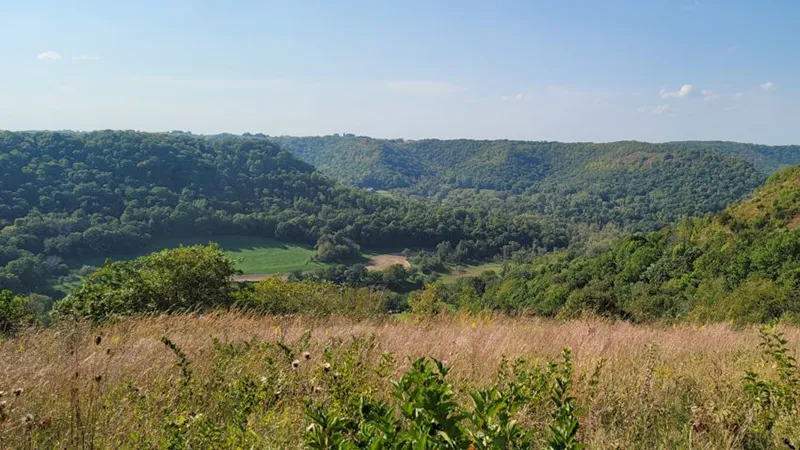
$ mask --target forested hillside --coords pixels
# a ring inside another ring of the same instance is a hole
[[[756,144],[749,144],[726,141],[680,141],[666,143],[662,145],[672,149],[688,148],[706,151],[712,151],[724,155],[741,158],[753,164],[756,169],[768,175],[786,167],[800,164],[800,145],[790,145],[772,146]]]
[[[338,184],[265,139],[226,136],[213,140],[181,134],[142,133],[127,131],[105,131],[87,133],[25,132],[0,132],[0,261],[0,288],[21,292],[40,291],[50,278],[67,272],[67,260],[132,251],[158,237],[175,236],[251,235],[273,237],[283,241],[325,245],[333,251],[355,245],[393,247],[437,245],[440,241],[465,242],[475,257],[487,257],[512,241],[524,246],[557,247],[567,243],[562,231],[551,234],[526,217],[490,218],[483,213],[382,196]]]
[[[621,240],[607,250],[594,255],[561,253],[547,256],[535,264],[512,268],[500,279],[471,280],[451,286],[445,296],[456,302],[459,296],[480,296],[484,306],[511,311],[525,311],[546,315],[571,315],[587,311],[638,320],[691,318],[702,322],[728,320],[746,323],[762,322],[780,318],[797,322],[800,314],[800,165],[777,173],[748,199],[715,215],[682,220],[678,224],[650,234],[635,234]]]
[[[329,175],[352,185],[438,199],[454,204],[479,205],[492,209],[541,214],[577,222],[601,225],[612,223],[634,230],[655,230],[685,216],[699,215],[720,210],[732,201],[743,198],[767,177],[741,158],[752,154],[730,150],[714,151],[696,144],[666,146],[630,141],[603,144],[513,141],[437,140],[389,140],[347,135],[320,137],[276,137],[271,140]],[[753,148],[751,153],[767,153],[768,147]],[[780,165],[771,160],[761,165],[770,168]]]

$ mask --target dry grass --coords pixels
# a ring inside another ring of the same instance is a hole
[[[129,435],[138,420],[156,426],[161,417],[125,417],[129,412],[118,403],[124,386],[133,386],[137,390],[157,392],[156,386],[173,385],[178,381],[174,355],[159,340],[166,335],[187,354],[197,380],[211,376],[214,339],[224,342],[297,342],[306,330],[312,329],[310,350],[316,359],[327,342],[339,337],[346,341],[355,336],[374,336],[377,354],[388,351],[396,356],[395,375],[407,369],[410,360],[424,355],[448,361],[453,378],[477,386],[494,380],[501,359],[523,357],[536,361],[556,358],[563,347],[571,348],[575,358],[579,402],[585,400],[586,380],[602,357],[606,362],[595,405],[584,405],[584,437],[596,448],[637,447],[638,431],[626,425],[626,414],[643,415],[636,408],[663,410],[693,411],[694,417],[671,417],[669,421],[683,421],[683,428],[650,437],[666,449],[685,433],[688,440],[698,421],[707,421],[708,442],[717,444],[731,438],[724,429],[714,430],[714,415],[739,403],[737,389],[747,369],[769,370],[759,356],[757,329],[736,330],[724,324],[708,326],[642,326],[596,319],[569,322],[529,319],[456,317],[419,324],[388,319],[357,322],[341,318],[322,319],[258,317],[229,313],[198,316],[162,316],[123,321],[93,329],[86,325],[29,331],[13,339],[0,341],[0,391],[7,391],[4,398],[13,404],[16,415],[0,425],[0,448],[20,444],[15,437],[26,426],[19,420],[29,413],[49,426],[65,428],[74,407],[76,391],[101,405],[103,425],[96,431],[99,441],[109,444]],[[800,328],[783,329],[795,351],[800,340]],[[18,387],[25,391],[16,399],[11,392]],[[296,424],[296,435],[302,432],[303,424]],[[62,439],[61,446],[76,445]],[[251,361],[251,369],[263,362]]]

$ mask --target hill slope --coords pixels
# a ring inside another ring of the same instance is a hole
[[[771,174],[783,169],[800,163],[800,145],[793,145],[773,146],[722,141],[681,141],[662,144],[669,148],[687,148],[706,151],[711,151],[728,156],[738,157],[753,164],[756,169],[766,174]]]
[[[276,137],[271,140],[329,175],[352,185],[434,198],[461,205],[483,205],[494,209],[541,214],[601,225],[611,222],[636,230],[654,230],[686,215],[697,215],[720,210],[732,201],[742,198],[763,181],[765,176],[744,160],[692,145],[681,146],[678,142],[670,147],[638,142],[618,142],[606,144],[513,141],[435,140],[388,140],[347,135],[318,137]]]
[[[0,287],[25,292],[40,289],[46,279],[66,272],[65,259],[134,252],[156,238],[175,236],[251,235],[275,238],[282,241],[313,244],[321,238],[330,249],[356,244],[377,247],[432,246],[446,239],[454,244],[465,239],[476,257],[487,256],[512,240],[526,246],[543,244],[541,227],[526,218],[487,220],[486,214],[407,200],[389,198],[338,184],[266,139],[239,137],[220,137],[213,140],[181,134],[160,134],[123,131],[107,131],[87,133],[22,133],[0,132],[0,231]],[[562,237],[547,238],[551,245],[564,244]]]
[[[491,306],[515,309],[526,309],[543,314],[569,314],[588,310],[598,313],[643,320],[659,317],[675,318],[687,316],[702,321],[731,320],[746,322],[762,322],[779,318],[794,320],[800,318],[800,180],[800,165],[775,174],[747,200],[731,206],[721,213],[701,218],[683,220],[675,225],[650,234],[628,236],[596,256],[553,256],[508,276],[485,290],[484,301]]]

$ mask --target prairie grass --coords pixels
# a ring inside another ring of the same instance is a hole
[[[0,340],[0,390],[6,403],[0,417],[0,448],[95,448],[164,447],[186,445],[187,436],[208,435],[229,447],[301,448],[308,421],[304,405],[310,401],[345,405],[353,395],[367,393],[383,399],[419,356],[445,360],[459,399],[467,405],[467,390],[494,385],[510,362],[522,357],[534,366],[558,359],[563,348],[570,348],[574,359],[574,394],[580,413],[579,437],[590,448],[771,448],[780,446],[783,438],[798,439],[789,422],[777,420],[771,439],[755,442],[747,431],[758,415],[742,386],[748,369],[767,379],[777,376],[773,362],[763,357],[757,328],[735,329],[725,324],[707,325],[644,326],[598,319],[564,321],[483,316],[456,316],[417,323],[386,318],[363,321],[333,318],[247,316],[236,312],[135,318],[95,327],[80,323],[27,331],[12,339]],[[546,425],[551,411],[525,411],[522,422]],[[799,347],[800,328],[781,328],[792,353]],[[266,384],[254,392],[246,386]],[[253,395],[244,408],[241,399]],[[192,432],[189,424],[203,422]]]

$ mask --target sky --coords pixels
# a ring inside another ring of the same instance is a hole
[[[800,144],[800,1],[759,1],[653,0],[644,1],[532,0],[506,1],[226,1],[32,1],[0,0],[0,129],[20,130],[41,129],[133,129],[147,131],[183,130],[202,134],[258,132],[274,135],[319,135],[346,133],[393,138],[456,138],[588,141],[642,140],[655,142],[692,139],[725,140],[771,144]]]

